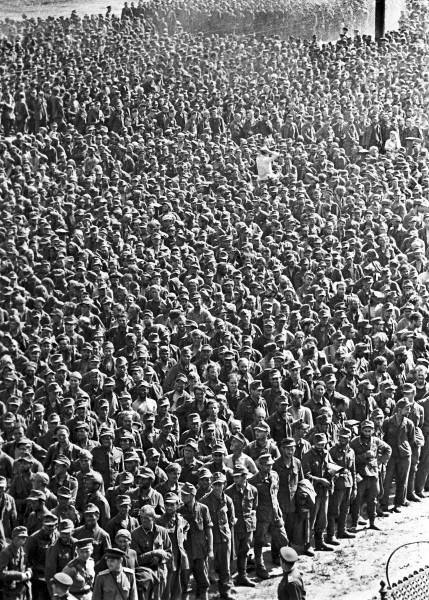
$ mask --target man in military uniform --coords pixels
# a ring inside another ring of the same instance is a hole
[[[72,560],[64,567],[63,572],[71,577],[72,583],[70,592],[80,600],[91,600],[92,596],[92,590],[95,576],[93,554],[93,540],[90,538],[84,538],[76,541],[75,545],[76,551],[76,557]]]
[[[101,474],[103,479],[105,489],[114,486],[116,482],[116,478],[119,472],[123,471],[123,451],[113,446],[114,435],[114,431],[106,426],[100,429],[100,446],[96,447],[91,451],[93,458],[92,468]]]
[[[142,467],[136,479],[136,483],[138,483],[138,487],[129,493],[132,503],[131,514],[136,517],[142,507],[148,505],[153,506],[158,516],[164,513],[164,501],[162,495],[157,491],[153,489],[152,485],[155,479],[155,475],[151,469],[147,467]]]
[[[172,550],[170,538],[167,531],[162,527],[155,523],[156,514],[153,506],[146,505],[141,508],[140,513],[141,525],[131,533],[132,540],[131,547],[137,552],[139,565],[151,568],[156,573],[158,580],[154,590],[154,600],[160,600],[166,587],[167,577],[167,566],[172,557]]]
[[[279,556],[280,548],[288,544],[288,541],[278,500],[279,480],[278,474],[272,470],[274,462],[270,454],[265,454],[260,457],[258,461],[258,466],[259,472],[250,479],[249,483],[257,489],[258,493],[258,503],[256,515],[256,525],[254,546],[255,552],[256,574],[262,579],[268,579],[269,575],[264,563],[262,552],[265,544],[267,534],[270,533],[271,537],[271,552],[273,563],[275,564],[279,563]]]
[[[53,592],[51,581],[55,574],[62,571],[67,564],[74,558],[76,541],[73,537],[74,525],[71,520],[66,519],[59,522],[58,531],[59,529],[59,538],[53,545],[48,548],[46,556],[45,574],[48,590],[52,598]]]
[[[32,568],[32,594],[33,600],[45,600],[48,596],[48,591],[45,576],[45,568],[47,552],[50,546],[54,545],[58,538],[57,526],[58,518],[51,514],[47,514],[44,518],[42,528],[37,531],[30,536],[27,541],[26,550],[28,562],[28,566]]]
[[[73,525],[77,526],[80,520],[80,516],[74,505],[72,498],[72,494],[69,488],[59,488],[57,494],[58,502],[58,506],[51,511],[54,515],[58,517],[59,521],[68,520],[72,521]]]
[[[103,481],[101,474],[96,472],[93,472],[88,474],[85,480],[85,489],[86,495],[85,504],[93,504],[99,509],[99,523],[102,528],[106,527],[107,523],[110,519],[110,507],[105,497],[101,492]]]
[[[281,457],[276,460],[273,466],[273,470],[279,475],[279,487],[278,498],[285,526],[286,534],[291,542],[298,544],[300,542],[294,539],[294,529],[296,509],[295,501],[295,497],[299,482],[304,478],[302,470],[301,461],[294,456],[296,445],[296,441],[291,437],[283,439],[281,443]],[[308,546],[305,550],[307,555],[312,555],[312,551]]]
[[[236,521],[234,528],[234,546],[237,564],[238,576],[235,583],[240,586],[251,587],[255,587],[255,583],[250,580],[247,576],[247,556],[251,546],[253,538],[253,533],[256,528],[256,513],[258,502],[258,493],[256,488],[247,482],[248,469],[244,466],[236,465],[233,475],[234,483],[226,489],[226,494],[232,499],[234,506]]]
[[[70,576],[61,572],[57,572],[53,577],[49,583],[52,588],[52,600],[77,600],[74,596],[69,593],[70,588],[73,582]]]
[[[280,557],[283,576],[278,588],[278,600],[305,600],[306,594],[304,585],[301,574],[297,569],[295,565],[298,560],[298,555],[295,550],[289,547],[283,547],[280,551]]]
[[[328,464],[333,462],[326,448],[328,439],[325,433],[316,433],[313,438],[313,445],[308,453],[304,454],[302,465],[304,477],[310,480],[314,487],[316,494],[316,500],[315,504],[312,508],[310,516],[311,527],[311,531],[314,531],[315,541],[315,549],[321,551],[333,551],[333,548],[324,543],[323,535],[327,525],[327,513],[329,498],[332,488]]]
[[[128,495],[117,495],[116,500],[117,514],[111,519],[108,522],[105,529],[111,540],[115,540],[117,532],[120,530],[126,530],[130,532],[137,528],[139,525],[137,519],[131,516],[130,517],[131,499]]]
[[[185,572],[189,570],[189,560],[184,547],[184,542],[190,526],[183,516],[177,512],[180,501],[179,497],[172,492],[168,492],[165,497],[165,513],[158,519],[157,523],[166,529],[170,537],[172,548],[172,556],[171,561],[168,566],[168,574],[164,597],[170,600],[179,600],[187,595],[187,578],[183,576]]]
[[[190,575],[193,574],[196,584],[196,594],[202,600],[208,600],[209,579],[208,576],[208,558],[213,558],[213,548],[212,521],[207,506],[196,501],[196,497],[197,489],[191,484],[185,483],[182,489],[182,497],[183,505],[179,511],[189,524],[190,527],[184,545],[189,561],[189,569],[185,574],[185,579],[183,583],[183,589],[186,590],[189,582]]]
[[[357,489],[355,455],[349,444],[351,436],[351,431],[347,428],[341,428],[338,432],[338,441],[330,451],[330,455],[334,463],[343,469],[334,477],[334,489],[329,499],[328,512],[327,543],[331,545],[339,545],[334,533],[337,533],[338,538],[343,539],[353,538],[356,536],[346,530],[346,521],[351,501],[356,497]]]
[[[105,557],[107,564],[107,570],[101,572],[96,576],[92,598],[95,600],[137,600],[137,590],[135,576],[133,570],[123,566],[122,561],[125,554],[122,550],[115,548],[111,548],[106,552]]]
[[[84,525],[83,525],[75,530],[75,538],[78,540],[86,539],[90,538],[92,540],[93,548],[91,549],[94,562],[98,562],[104,555],[106,550],[111,547],[111,541],[109,535],[98,525],[99,511],[97,507],[92,504],[88,504],[84,511]]]
[[[32,571],[28,564],[24,547],[27,541],[28,533],[26,527],[20,526],[12,530],[11,536],[12,540],[10,544],[0,552],[0,580],[2,583],[2,598],[5,600],[31,600],[31,585]]]
[[[368,517],[370,521],[370,528],[379,529],[375,523],[377,498],[379,493],[379,471],[382,465],[386,465],[391,455],[392,451],[391,447],[385,442],[379,438],[374,436],[374,423],[369,420],[361,422],[361,434],[352,440],[350,444],[355,453],[356,470],[360,478],[357,484],[357,496],[351,504],[351,509],[352,525],[349,530],[353,533],[356,533],[359,515],[362,506],[366,499]]]
[[[220,597],[225,600],[232,600],[230,592],[232,585],[230,567],[233,537],[233,531],[235,520],[234,504],[231,498],[225,494],[224,490],[226,482],[226,476],[222,473],[214,473],[212,480],[212,490],[202,499],[202,503],[208,507],[213,525],[213,563],[214,569],[218,574],[218,585]]]

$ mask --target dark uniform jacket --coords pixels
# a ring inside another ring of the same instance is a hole
[[[292,457],[292,461],[290,467],[286,467],[283,457],[279,457],[275,462],[272,469],[278,474],[279,478],[278,500],[283,513],[288,513],[295,512],[295,495],[297,490],[298,484],[304,477],[301,462],[298,458]]]
[[[276,471],[272,471],[269,475],[265,477],[259,472],[250,478],[248,482],[258,490],[258,499],[259,499],[256,516],[258,521],[263,522],[270,522],[273,520],[280,520],[282,516],[278,500],[279,482],[279,477]],[[262,498],[265,497],[265,486],[269,483],[270,505],[261,502]]]
[[[206,558],[208,553],[207,532],[213,525],[209,510],[207,506],[196,501],[193,506],[183,505],[179,510],[180,514],[184,517],[189,524],[189,530],[185,541],[184,546],[189,558],[190,562],[197,559]]]
[[[201,502],[208,507],[213,524],[213,544],[231,543],[232,535],[232,529],[235,523],[235,515],[234,506],[231,498],[223,493],[220,499],[216,498],[213,491],[211,491],[204,497],[203,497]]]
[[[233,501],[236,519],[235,530],[236,533],[247,533],[255,531],[256,527],[256,512],[258,504],[258,492],[256,488],[247,482],[241,490],[234,484],[228,487],[225,492]]]
[[[166,513],[158,519],[157,524],[166,529],[170,537],[172,548],[171,560],[169,562],[167,566],[169,571],[185,570],[189,569],[189,559],[184,547],[185,540],[190,526],[183,516],[179,513],[172,515]]]
[[[22,575],[28,568],[26,554],[24,548],[18,548],[12,543],[0,552],[0,580],[3,585],[3,597],[8,600],[24,600],[28,593],[31,598],[30,583],[21,581]]]

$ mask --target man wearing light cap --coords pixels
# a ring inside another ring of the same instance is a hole
[[[100,431],[99,435],[100,439],[100,446],[93,449],[91,452],[93,456],[93,469],[101,474],[104,482],[105,489],[115,485],[117,474],[123,470],[123,451],[113,446],[114,435],[114,431],[107,427],[103,427]]]
[[[167,567],[172,555],[172,548],[170,538],[166,529],[155,523],[156,517],[155,509],[152,506],[146,505],[140,509],[140,519],[141,525],[131,533],[132,542],[130,547],[137,552],[139,565],[153,569],[158,578],[154,596],[157,600],[161,598],[167,583],[168,571]]]
[[[234,506],[236,521],[234,528],[234,548],[236,556],[238,576],[235,583],[239,586],[251,587],[255,587],[255,583],[250,580],[247,575],[247,556],[250,549],[253,537],[253,533],[256,528],[256,511],[258,503],[258,493],[256,488],[247,482],[248,471],[245,466],[236,465],[232,475],[235,482],[226,489],[226,494],[232,499]]]
[[[180,500],[178,496],[172,492],[168,492],[165,496],[165,513],[158,519],[158,524],[166,529],[169,535],[172,546],[172,558],[169,567],[169,571],[166,584],[165,597],[171,600],[178,600],[187,595],[187,585],[183,588],[183,584],[188,582],[184,572],[189,570],[189,560],[184,547],[184,542],[190,527],[189,523],[185,519],[178,511]]]
[[[327,543],[333,545],[338,545],[337,538],[355,538],[354,534],[350,533],[346,530],[346,521],[351,501],[356,497],[357,489],[355,455],[349,444],[351,437],[351,430],[345,427],[338,430],[338,441],[330,450],[330,455],[334,463],[341,468],[334,479],[334,489],[329,499],[328,510]]]
[[[94,546],[92,538],[83,538],[76,541],[75,545],[76,553],[76,558],[73,559],[64,567],[63,572],[72,579],[72,584],[70,590],[73,595],[82,600],[91,600],[92,596],[92,591],[95,575],[93,553]]]
[[[26,554],[24,548],[28,538],[28,533],[25,527],[21,526],[13,529],[11,533],[11,543],[0,552],[0,580],[2,583],[2,591],[4,600],[31,600],[31,583],[32,571],[28,564]]]
[[[76,541],[73,536],[74,529],[74,525],[72,521],[68,519],[60,520],[58,527],[59,538],[53,545],[49,547],[46,556],[45,577],[51,598],[53,593],[51,580],[55,574],[61,572],[70,561],[74,558],[75,552],[75,543]]]
[[[391,486],[395,478],[395,495],[393,512],[401,512],[400,506],[406,506],[410,503],[406,500],[406,494],[412,454],[412,448],[416,444],[414,423],[408,418],[411,409],[411,405],[405,397],[397,402],[395,414],[385,419],[383,423],[384,441],[391,447],[391,455],[386,467],[386,474],[384,484],[384,495],[380,502],[381,509],[387,510],[389,506],[389,501]]]
[[[420,502],[420,497],[415,494],[415,485],[416,475],[419,463],[421,451],[421,447],[424,445],[424,441],[422,432],[422,428],[424,424],[424,407],[415,401],[417,389],[415,385],[407,382],[403,388],[404,398],[410,403],[410,411],[407,417],[413,422],[416,432],[415,443],[411,445],[412,452],[410,469],[407,486],[407,501]]]
[[[361,478],[357,477],[357,495],[353,502],[351,502],[351,512],[352,522],[349,531],[356,534],[360,511],[366,499],[367,511],[370,523],[370,528],[378,530],[378,528],[375,524],[377,499],[379,492],[379,473],[380,465],[386,465],[388,461],[392,451],[389,445],[384,441],[374,436],[374,423],[369,420],[362,422],[360,436],[356,437],[351,441],[350,446],[355,451],[355,461],[357,474]]]
[[[224,490],[226,482],[226,476],[222,473],[214,473],[212,480],[212,490],[202,499],[202,503],[208,507],[213,525],[213,566],[219,577],[218,582],[218,587],[221,598],[225,600],[231,600],[230,592],[232,585],[230,566],[232,546],[232,537],[235,520],[235,516],[234,505],[230,497],[225,494]]]
[[[51,579],[49,583],[52,590],[52,596],[51,596],[53,600],[77,600],[74,596],[69,593],[70,587],[72,586],[73,582],[72,578],[68,575],[61,572],[57,572]]]
[[[322,551],[331,551],[334,549],[324,543],[323,535],[327,525],[327,512],[329,499],[332,489],[332,483],[330,479],[328,465],[332,460],[326,448],[328,442],[327,437],[324,433],[316,433],[313,438],[313,444],[309,452],[303,456],[302,465],[304,477],[312,482],[316,495],[316,500],[310,514],[310,523],[311,531],[314,531],[315,543],[315,549]]]
[[[377,406],[372,394],[374,387],[366,378],[358,383],[358,392],[356,397],[352,398],[346,412],[348,419],[361,421],[369,419],[372,412]]]
[[[296,567],[296,563],[298,560],[298,555],[295,550],[290,547],[286,546],[280,549],[280,562],[283,572],[283,576],[277,591],[278,600],[305,600],[306,596],[302,575]]]
[[[95,578],[94,588],[92,596],[93,600],[137,600],[137,587],[134,573],[132,569],[123,566],[123,560],[125,553],[116,547],[106,550],[105,557],[107,565],[107,570],[101,571]]]
[[[264,563],[263,554],[263,548],[266,543],[267,534],[269,533],[271,537],[271,556],[274,564],[278,564],[279,560],[279,551],[282,546],[288,543],[288,539],[284,526],[283,519],[278,499],[279,483],[279,474],[272,469],[274,461],[269,453],[260,456],[257,463],[259,472],[249,479],[249,483],[257,489],[258,495],[258,505],[256,511],[256,527],[254,541],[256,575],[262,579],[268,579],[269,575]]]
[[[208,560],[213,558],[213,538],[212,529],[213,525],[208,507],[206,505],[196,501],[196,487],[189,483],[185,483],[182,489],[182,497],[183,505],[179,510],[180,513],[190,525],[184,545],[189,561],[189,571],[185,572],[185,578],[183,582],[183,590],[187,589],[190,575],[193,574],[196,584],[196,595],[203,600],[208,600],[209,579],[208,574]]]

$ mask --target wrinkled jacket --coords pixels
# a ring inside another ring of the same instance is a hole
[[[334,489],[341,489],[352,488],[356,486],[356,473],[355,454],[353,449],[348,446],[344,449],[340,444],[336,444],[329,452],[334,463],[343,468],[343,470],[335,476],[334,483]]]
[[[208,529],[213,527],[213,525],[208,507],[196,501],[192,509],[187,505],[182,506],[179,511],[189,524],[189,529],[184,546],[189,557],[193,559],[206,558],[208,550],[207,537],[207,533]]]
[[[317,494],[327,489],[320,483],[320,479],[329,479],[328,468],[328,463],[333,462],[328,451],[321,454],[314,448],[312,447],[308,453],[304,455],[302,463],[303,472],[305,478],[309,479],[312,483]]]
[[[392,451],[390,447],[387,443],[376,437],[372,436],[368,442],[365,442],[362,437],[357,437],[352,440],[350,444],[355,453],[356,469],[357,473],[362,477],[378,477],[379,464],[386,464],[391,456]],[[367,456],[367,452],[371,452],[371,456]]]
[[[279,457],[275,462],[272,469],[278,474],[279,478],[278,500],[283,513],[295,512],[295,495],[298,487],[298,483],[304,478],[301,461],[293,456],[291,465],[289,468],[285,465],[283,457]]]
[[[249,479],[249,483],[255,487],[258,491],[258,497],[260,494],[260,490],[265,484],[268,478],[270,482],[270,491],[272,506],[272,508],[269,512],[264,505],[258,504],[257,511],[257,521],[264,522],[270,521],[274,516],[274,519],[281,519],[282,515],[278,501],[279,481],[279,476],[276,471],[271,471],[270,475],[265,479],[260,472]]]
[[[398,424],[396,415],[385,419],[382,426],[384,434],[384,441],[392,448],[392,456],[407,457],[411,456],[412,452],[412,448],[415,444],[415,428],[413,422],[406,417]]]
[[[242,519],[238,519],[235,526],[236,530],[242,532],[242,531],[249,532],[255,531],[256,527],[256,513],[258,502],[258,494],[257,489],[252,485],[247,483],[240,491],[235,484],[228,487],[225,492],[233,501],[235,513],[236,517],[242,513]]]

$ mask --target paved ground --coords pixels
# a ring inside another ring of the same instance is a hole
[[[420,543],[401,550],[393,556],[389,569],[390,580],[393,582],[410,574],[416,569],[429,565],[429,497],[418,504],[413,503],[400,514],[392,514],[387,518],[377,520],[383,531],[377,532],[361,527],[355,540],[343,540],[340,547],[335,552],[317,553],[315,558],[301,557],[300,566],[306,583],[308,600],[370,600],[375,597],[379,598],[378,593],[380,581],[386,579],[385,569],[387,560],[392,552],[404,543],[428,541],[427,544]],[[257,588],[236,588],[236,600],[273,600],[277,598],[277,587],[280,580],[280,569],[276,567],[271,570],[272,579],[258,583]],[[214,588],[210,598],[217,597]],[[253,572],[249,572],[249,576],[253,579]],[[267,567],[269,561],[267,552]]]

